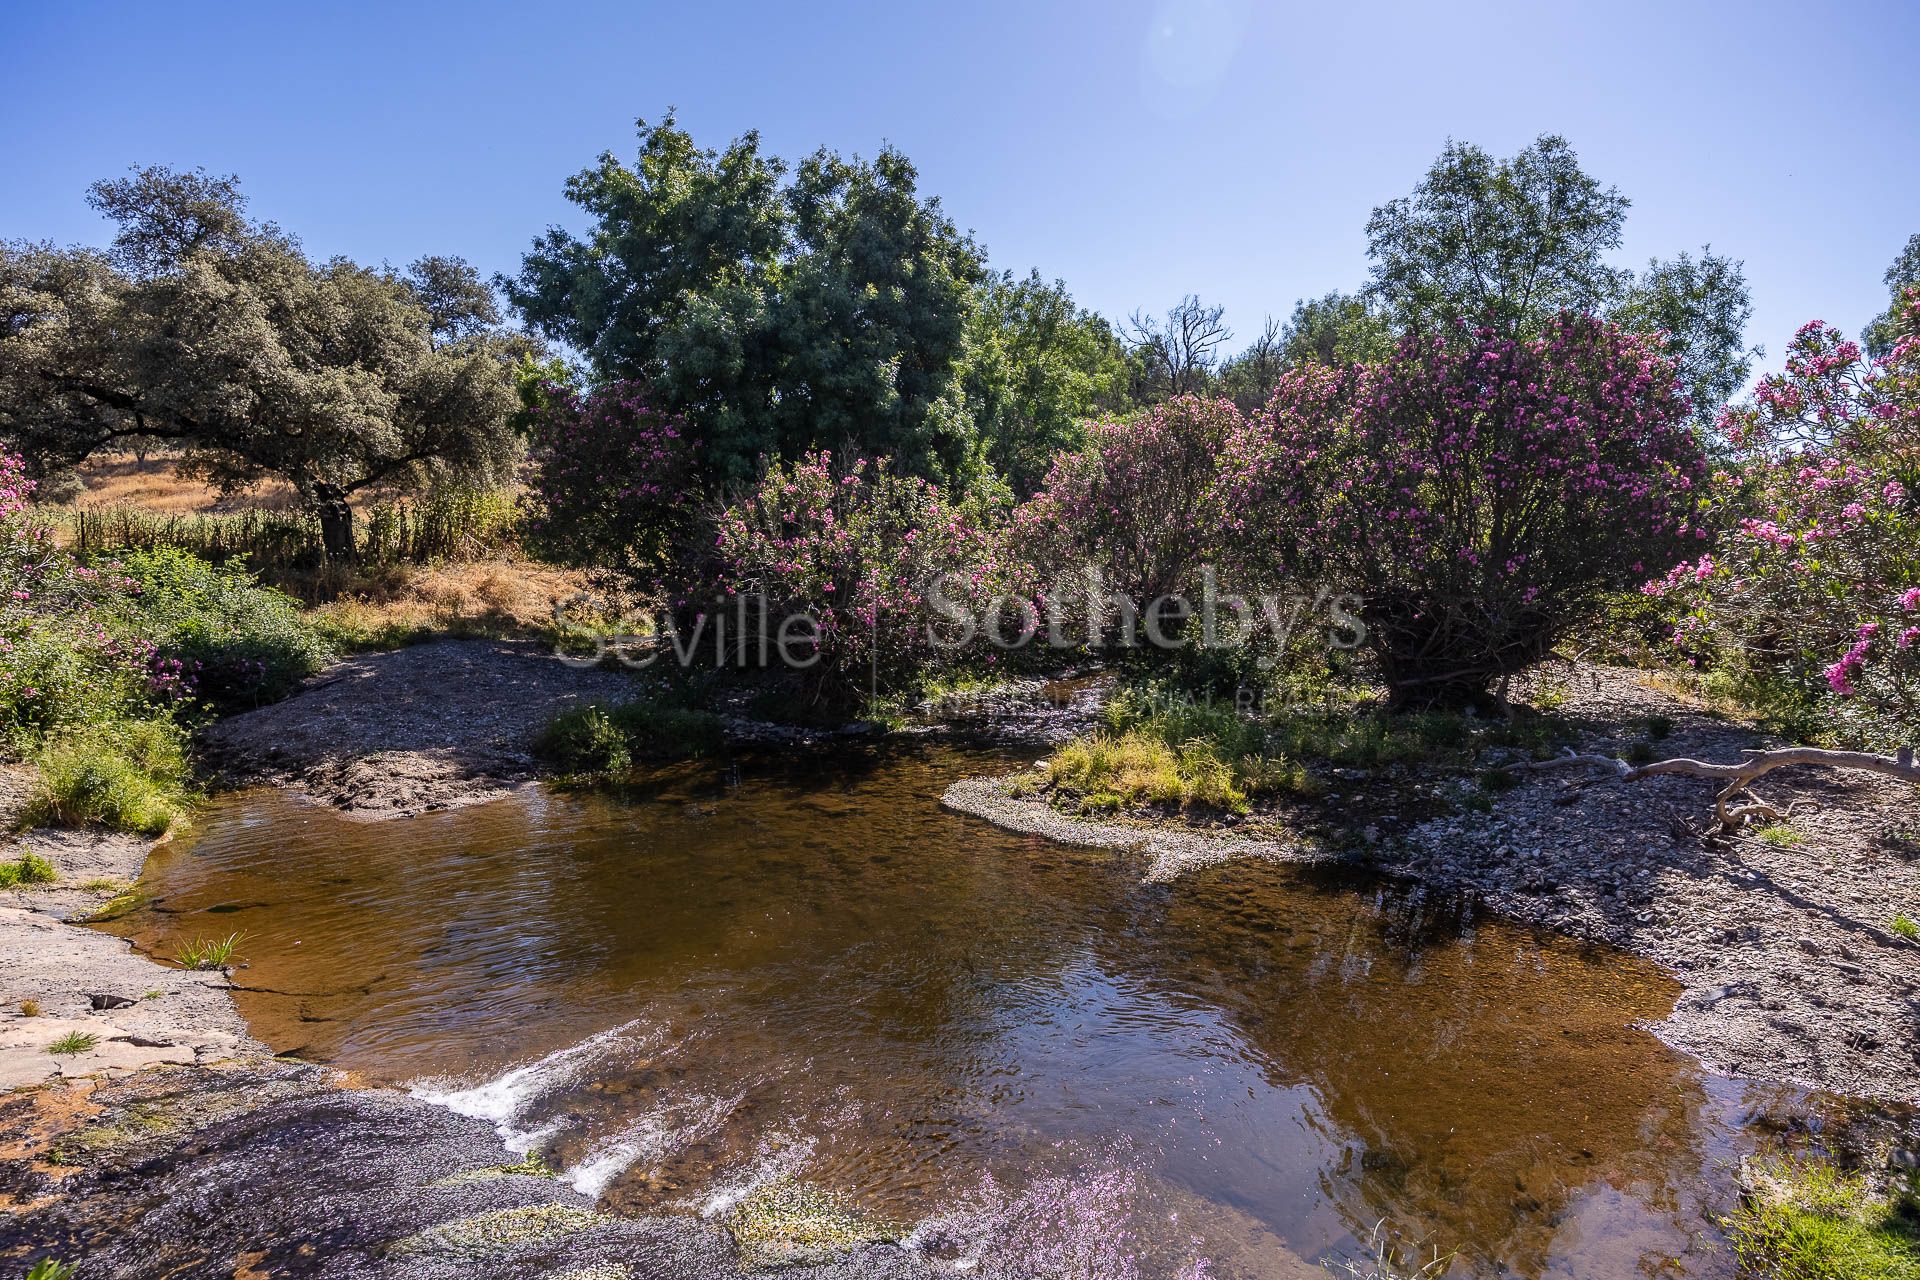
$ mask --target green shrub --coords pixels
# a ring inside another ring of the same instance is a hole
[[[58,877],[57,871],[49,861],[40,855],[29,851],[13,861],[0,863],[0,888],[13,887],[20,885],[53,883]]]
[[[298,682],[319,668],[330,655],[326,643],[303,616],[296,599],[257,584],[247,572],[234,566],[218,567],[181,550],[164,548],[125,556],[122,570],[139,585],[130,601],[128,626],[157,645],[159,661],[179,663],[178,675],[187,692],[219,711],[259,705],[285,696]]]
[[[1920,1219],[1910,1198],[1875,1195],[1863,1180],[1812,1162],[1781,1160],[1757,1166],[1749,1196],[1726,1224],[1743,1274],[1770,1280],[1920,1280]]]
[[[644,701],[632,701],[608,707],[591,703],[564,711],[551,722],[534,743],[536,753],[569,774],[606,775],[626,772],[642,761],[679,759],[716,753],[725,743],[719,718],[708,712]]]
[[[94,823],[146,835],[160,835],[186,815],[188,766],[183,732],[169,719],[157,718],[88,726],[50,736],[35,754],[40,779],[26,815],[31,822]]]

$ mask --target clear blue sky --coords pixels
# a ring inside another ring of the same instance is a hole
[[[561,182],[607,148],[630,157],[635,116],[659,117],[670,104],[704,145],[757,127],[770,151],[793,158],[820,145],[866,154],[890,140],[918,163],[924,187],[987,246],[995,266],[1065,278],[1081,302],[1117,319],[1137,307],[1162,309],[1188,291],[1224,303],[1239,336],[1308,295],[1361,283],[1369,209],[1411,189],[1450,135],[1507,155],[1546,130],[1567,136],[1590,172],[1632,197],[1624,262],[1707,243],[1746,262],[1757,311],[1749,337],[1777,357],[1793,327],[1816,316],[1855,330],[1885,304],[1880,276],[1920,219],[1920,4],[1804,4],[1356,2],[1287,5],[1205,0],[1028,3],[506,4],[13,3],[0,12],[7,120],[0,134],[0,237],[101,243],[106,230],[82,202],[86,183],[149,162],[240,174],[255,211],[298,233],[312,252],[402,263],[429,251],[462,254],[487,271],[507,269],[546,224],[575,222]]]

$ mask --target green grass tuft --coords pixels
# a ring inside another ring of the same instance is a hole
[[[170,720],[152,719],[84,726],[47,740],[34,757],[40,773],[36,792],[28,806],[28,820],[33,823],[96,824],[149,836],[161,835],[186,816],[188,766],[183,732]]]
[[[1864,1180],[1811,1161],[1777,1160],[1750,1169],[1751,1190],[1741,1208],[1725,1223],[1744,1274],[1765,1280],[1920,1280],[1920,1213],[1910,1198],[1875,1195]]]
[[[1903,913],[1897,913],[1889,923],[1889,929],[1897,936],[1909,941],[1920,941],[1920,923]]]
[[[566,710],[546,727],[534,744],[537,754],[567,773],[586,777],[623,774],[644,762],[714,755],[725,745],[719,717],[708,712],[641,701],[606,706],[590,704]]]
[[[89,1033],[76,1031],[67,1033],[50,1044],[47,1049],[48,1054],[59,1056],[76,1055],[89,1052],[99,1044],[99,1036]]]
[[[1783,823],[1775,823],[1755,828],[1754,835],[1763,842],[1771,846],[1783,848],[1797,847],[1803,843],[1803,837],[1789,826]]]
[[[9,862],[0,862],[0,888],[51,883],[58,879],[58,874],[52,863],[39,854],[28,851],[17,859]]]
[[[231,960],[238,946],[244,938],[244,934],[236,932],[223,939],[205,938],[194,939],[182,945],[175,954],[175,961],[184,968],[192,970],[212,970],[224,968]]]

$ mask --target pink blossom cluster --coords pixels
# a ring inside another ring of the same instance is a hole
[[[663,569],[695,509],[694,484],[699,453],[682,420],[651,407],[640,384],[616,381],[583,394],[549,382],[539,389],[537,406],[530,412],[526,495],[528,538],[547,554],[568,562],[632,568],[656,574]]]
[[[1901,736],[1920,725],[1920,627],[1911,616],[1920,604],[1920,417],[1920,293],[1908,294],[1904,336],[1877,362],[1823,323],[1808,324],[1795,336],[1783,372],[1764,379],[1749,400],[1723,414],[1719,425],[1739,455],[1716,479],[1705,516],[1721,529],[1715,552],[1646,585],[1647,594],[1669,601],[1676,619],[1676,641],[1696,661],[1729,660],[1818,697],[1830,698],[1863,731]]]
[[[1245,553],[1299,579],[1336,582],[1366,598],[1369,638],[1396,688],[1412,698],[1484,688],[1491,679],[1536,661],[1608,591],[1630,586],[1673,565],[1708,536],[1695,518],[1707,478],[1703,452],[1690,429],[1672,365],[1650,342],[1589,317],[1565,314],[1533,340],[1514,340],[1487,329],[1405,339],[1395,355],[1375,366],[1304,366],[1286,375],[1268,406],[1230,443],[1222,467],[1226,518]]]

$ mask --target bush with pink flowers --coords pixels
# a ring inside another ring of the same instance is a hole
[[[717,515],[708,592],[681,601],[683,637],[709,623],[708,613],[738,628],[743,611],[754,636],[747,651],[757,656],[762,631],[776,645],[785,627],[789,655],[804,664],[810,696],[817,702],[843,707],[865,692],[897,690],[927,672],[1001,661],[1001,649],[984,636],[981,644],[948,646],[947,621],[987,619],[1008,642],[1017,639],[1037,616],[1024,569],[1007,556],[1004,523],[990,503],[956,501],[922,478],[897,473],[886,460],[859,458],[839,462],[827,451],[770,466],[753,490]]]
[[[1455,704],[1477,700],[1499,679],[1537,663],[1608,595],[1659,575],[1701,545],[1695,510],[1707,467],[1669,363],[1651,343],[1591,317],[1563,315],[1530,341],[1461,328],[1444,337],[1409,337],[1381,364],[1334,369],[1310,364],[1285,376],[1269,406],[1230,444],[1221,504],[1245,554],[1298,581],[1361,597],[1366,646],[1377,657],[1395,705]]]
[[[558,562],[617,570],[644,579],[658,579],[691,529],[698,506],[695,444],[679,418],[652,408],[642,386],[629,382],[606,383],[585,393],[551,382],[533,388],[525,418],[529,437],[526,540],[533,550]]]
[[[1130,417],[1091,424],[1085,448],[1057,456],[1042,489],[1016,513],[1016,530],[1022,548],[1049,583],[1092,566],[1103,576],[1105,587],[1143,605],[1167,592],[1197,592],[1200,570],[1219,559],[1221,534],[1229,525],[1220,487],[1220,459],[1244,423],[1233,402],[1183,395]]]
[[[1832,736],[1860,742],[1909,742],[1920,725],[1920,292],[1907,298],[1904,333],[1884,358],[1869,360],[1857,344],[1817,321],[1802,328],[1792,343],[1783,373],[1765,378],[1748,401],[1723,414],[1720,428],[1739,452],[1738,462],[1717,476],[1710,508],[1721,535],[1710,552],[1682,564],[1645,589],[1673,607],[1676,645],[1684,657],[1803,708],[1799,727],[1821,726]]]

